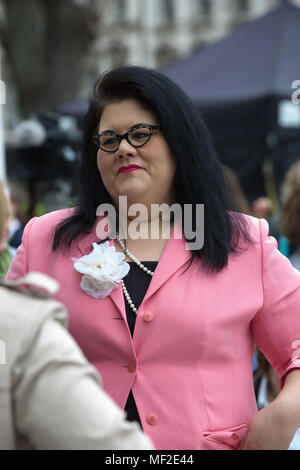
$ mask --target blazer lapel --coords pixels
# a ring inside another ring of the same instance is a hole
[[[143,302],[147,300],[151,296],[177,271],[185,264],[190,261],[191,253],[189,249],[185,246],[186,242],[181,229],[179,226],[175,226],[171,232],[170,237],[166,244],[145,296]],[[100,240],[96,232],[97,224],[102,217],[98,217],[92,229],[81,235],[76,247],[81,256],[88,254],[92,249],[93,242],[99,243]],[[109,296],[126,322],[126,312],[124,299],[121,282],[118,287],[112,290],[111,294]],[[114,246],[114,239],[109,240],[110,245]],[[108,224],[108,229],[107,233],[109,233],[109,221]]]
[[[94,225],[91,229],[84,232],[80,235],[79,235],[77,240],[76,241],[75,247],[81,254],[81,256],[86,255],[91,252],[93,242],[99,243],[101,240],[97,234],[97,225],[103,217],[100,216],[96,218]],[[107,237],[108,235],[110,230],[110,226],[108,220],[107,221]]]
[[[126,311],[126,310],[124,298],[122,287],[120,282],[118,286],[118,287],[112,290],[109,296],[121,314],[126,323],[127,322]]]
[[[143,302],[149,299],[171,276],[190,260],[191,254],[190,250],[185,246],[186,242],[182,231],[177,225],[172,231],[163,251],[162,255],[152,277],[149,287],[143,300]],[[175,238],[179,236],[182,238]]]
[[[77,242],[76,251],[80,253],[80,257],[89,254],[92,250],[92,245],[94,242],[98,243],[102,241],[97,234],[97,223],[104,217],[97,217],[94,225],[92,229],[82,234]],[[111,292],[109,296],[112,301],[115,305],[119,311],[125,322],[127,322],[125,305],[121,283],[119,283],[118,287],[114,288]],[[108,229],[107,233],[109,234],[110,228],[109,222],[107,219],[107,224]],[[114,246],[114,240],[109,240],[110,245]]]

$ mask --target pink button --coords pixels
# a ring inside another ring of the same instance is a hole
[[[146,418],[147,423],[153,425],[157,423],[158,419],[157,415],[153,413],[149,413]]]
[[[148,311],[144,313],[143,316],[143,320],[146,322],[151,322],[153,319],[153,313],[150,311]]]
[[[132,373],[136,371],[136,363],[134,362],[130,362],[128,365],[127,370],[128,368],[128,371]]]

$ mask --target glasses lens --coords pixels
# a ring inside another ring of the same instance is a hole
[[[151,135],[151,131],[147,128],[141,128],[134,130],[129,133],[128,138],[129,142],[134,146],[140,146],[146,143],[149,139]]]
[[[112,134],[107,134],[109,135],[103,135],[99,136],[99,144],[101,149],[108,151],[113,151],[117,149],[119,145],[119,142],[116,136]]]

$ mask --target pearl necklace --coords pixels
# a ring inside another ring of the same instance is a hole
[[[139,266],[140,270],[141,269],[148,274],[152,276],[153,276],[154,272],[153,272],[146,267],[138,260],[133,256],[127,248],[122,240],[120,240],[119,235],[117,235],[117,239],[119,243],[123,250],[132,261]],[[124,282],[125,281],[121,280],[122,289],[125,297],[130,307],[134,312],[136,315],[138,311],[131,299]]]

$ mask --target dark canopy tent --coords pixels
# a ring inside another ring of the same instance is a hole
[[[239,176],[247,197],[251,201],[265,193],[262,163],[271,150],[275,169],[276,187],[280,187],[284,173],[291,163],[300,157],[300,127],[280,127],[278,123],[279,105],[282,99],[291,101],[292,92],[296,91],[291,88],[292,82],[300,78],[300,9],[285,1],[278,7],[266,15],[239,28],[228,37],[160,70],[177,83],[187,94],[203,113],[207,124],[215,140],[216,147],[223,162],[232,167]]]

